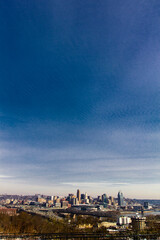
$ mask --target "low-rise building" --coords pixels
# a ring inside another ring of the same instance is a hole
[[[117,221],[118,225],[129,225],[132,221],[130,217],[122,216],[118,218],[118,223]]]
[[[7,208],[4,207],[0,208],[0,214],[5,214],[11,216],[13,216],[17,214],[17,209],[15,208]]]
[[[100,222],[102,223],[98,223],[98,228],[103,227],[107,228],[112,227],[117,227],[117,223],[115,222]]]

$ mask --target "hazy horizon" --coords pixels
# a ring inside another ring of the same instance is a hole
[[[0,9],[0,119],[0,193],[36,193],[64,195],[70,192],[75,193],[78,188],[91,195],[106,193],[117,197],[117,193],[120,189],[126,197],[160,199],[160,163],[159,159],[160,153],[160,34],[159,26],[160,22],[160,2],[156,0],[134,0],[100,0],[77,0],[41,0],[37,1],[19,0],[10,1],[0,0]]]

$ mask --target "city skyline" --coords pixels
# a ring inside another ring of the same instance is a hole
[[[160,53],[160,5],[158,0],[151,1],[125,0],[121,1],[101,0],[83,0],[79,1],[71,0],[54,0],[24,1],[16,0],[12,2],[1,0],[0,5],[0,19],[1,23],[0,32],[0,85],[0,193],[8,193],[27,194],[39,192],[45,194],[74,192],[78,189],[91,194],[109,192],[114,197],[120,189],[127,197],[160,199],[160,160],[160,93],[160,63],[159,59]]]

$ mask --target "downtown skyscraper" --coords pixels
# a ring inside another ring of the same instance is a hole
[[[124,199],[123,194],[120,190],[118,193],[118,205],[120,206],[124,206]]]

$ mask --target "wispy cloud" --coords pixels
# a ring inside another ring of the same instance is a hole
[[[13,178],[13,176],[1,175],[0,174],[0,179]]]

